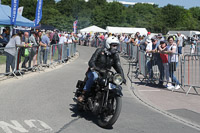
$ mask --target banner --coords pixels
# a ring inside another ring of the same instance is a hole
[[[24,7],[19,7],[18,10],[18,14],[22,16],[23,10]]]
[[[16,23],[17,14],[18,10],[19,0],[12,0],[11,7],[11,25],[15,25]]]
[[[74,21],[73,26],[73,30],[75,34],[76,32],[77,26],[78,20]]]
[[[42,18],[42,10],[43,0],[38,0],[37,5],[36,11],[35,22],[35,26],[38,26],[40,21]]]

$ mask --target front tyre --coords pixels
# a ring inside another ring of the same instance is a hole
[[[100,115],[97,122],[98,122],[98,125],[103,128],[111,128],[112,126],[117,120],[120,114],[122,105],[122,98],[118,96],[116,97],[114,97],[107,102],[109,102],[107,106],[108,106],[108,110],[105,111],[101,114]]]

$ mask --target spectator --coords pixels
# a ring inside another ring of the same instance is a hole
[[[28,45],[24,44],[26,45],[21,45],[21,41],[23,33],[24,32],[20,32],[17,34],[12,36],[12,37],[6,46],[4,51],[6,56],[6,73],[9,73],[10,71],[10,66],[12,69],[12,71],[14,71],[15,65],[15,61],[16,51],[17,53],[16,47],[19,46],[24,47]]]
[[[20,48],[21,50],[21,55],[25,56],[24,60],[22,64],[22,68],[27,68],[26,65],[27,61],[28,62],[30,58],[30,56],[26,56],[25,55],[25,48]],[[29,33],[28,32],[24,32],[24,35],[22,40],[22,44],[24,44],[28,45],[29,43]],[[29,49],[29,51],[30,51],[30,50]]]
[[[29,67],[31,67],[31,62],[33,59],[33,66],[36,66],[37,64],[36,60],[37,62],[37,53],[38,49],[37,51],[39,45],[36,40],[37,40],[37,36],[36,32],[32,31],[31,34],[31,36],[29,38],[30,43],[32,43],[33,48],[31,50],[30,58],[29,63]]]
[[[195,43],[197,42],[193,41],[192,40],[190,50],[190,54],[194,56],[193,57],[194,60],[197,59],[195,55],[194,57],[195,51]]]
[[[3,47],[5,47],[9,40],[9,37],[7,33],[6,29],[3,29],[3,32],[1,36],[2,36],[2,38],[1,42],[3,45]]]
[[[151,45],[151,47],[150,50],[152,50],[152,44],[150,39],[144,38],[143,40],[140,41],[140,44],[139,46],[141,51],[142,50],[142,51],[145,51],[150,48],[147,48],[147,46],[149,47],[148,45]],[[149,44],[150,42],[151,44]],[[146,48],[147,48],[147,49]]]
[[[55,31],[52,33],[51,32],[52,40],[50,38],[51,42],[51,45],[53,45],[52,48],[52,55],[53,57],[56,49],[56,46],[59,41],[59,38],[57,30],[53,30]]]
[[[43,64],[47,64],[47,60],[49,51],[49,47],[50,41],[49,36],[49,32],[47,32],[42,36],[41,40],[42,44],[41,42],[41,54],[43,58]],[[42,59],[40,57],[40,63],[42,63]]]
[[[61,50],[62,44],[63,46],[64,45],[64,48],[66,51],[66,44],[65,46],[64,44],[68,43],[67,42],[67,38],[66,38],[64,33],[62,33],[60,39],[59,37],[59,41],[58,45],[59,43],[58,48],[58,59],[60,62],[62,53],[60,52],[62,52]],[[65,53],[66,53],[67,52],[65,52]],[[64,56],[65,58],[65,55]]]
[[[169,36],[168,38],[168,42],[169,44],[167,46],[167,50],[168,51],[164,52],[168,54],[169,70],[170,78],[171,76],[172,81],[175,85],[174,89],[178,90],[179,88],[180,90],[180,84],[178,80],[176,78],[174,74],[174,72],[175,72],[178,65],[178,50],[177,45],[178,44],[174,43],[174,39],[173,36]]]
[[[181,37],[181,33],[179,32],[177,32],[177,37],[178,35],[177,39],[178,53],[178,54],[182,54],[182,50],[183,42],[183,38]]]
[[[168,58],[168,54],[165,54],[164,51],[167,51],[167,46],[165,42],[166,41],[160,41],[160,45],[158,46],[160,54],[160,58],[161,57],[164,69],[164,75],[166,78],[167,83],[165,87],[169,89],[175,88],[173,87],[175,86],[172,86],[171,82],[171,78],[169,76],[169,67]]]
[[[160,55],[157,51],[158,51],[158,47],[157,42],[158,42],[157,38],[152,38],[152,45],[153,43],[152,48],[152,50],[147,50],[147,53],[152,53],[152,57],[151,59],[147,64],[149,74],[150,78],[153,78],[153,72],[152,67],[155,65],[157,65],[160,73],[159,84],[159,86],[163,86],[163,80],[164,70],[162,62]]]

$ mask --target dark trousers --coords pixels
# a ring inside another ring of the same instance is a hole
[[[10,65],[12,69],[12,71],[14,71],[15,65],[15,56],[12,55],[6,52],[5,51],[6,59],[6,73],[9,73],[10,71]]]
[[[164,69],[163,65],[162,60],[157,60],[159,59],[155,60],[150,60],[147,64],[147,66],[150,78],[153,78],[153,71],[152,67],[155,65],[157,65],[159,70],[160,74],[159,84],[163,84],[164,70]]]

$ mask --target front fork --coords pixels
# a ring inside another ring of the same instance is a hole
[[[103,98],[102,102],[103,101],[102,103],[102,107],[105,107],[103,108],[107,107],[107,103],[109,94],[109,89],[104,93]]]

